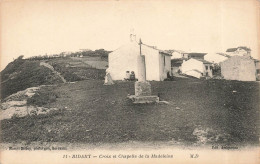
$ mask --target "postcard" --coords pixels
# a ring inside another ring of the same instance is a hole
[[[221,163],[236,164],[259,164],[259,137],[260,119],[259,115],[260,45],[259,21],[260,0],[234,0],[230,1],[220,0],[170,0],[166,1],[156,0],[35,0],[2,0],[0,4],[1,22],[0,29],[1,103],[0,111],[1,129],[1,143],[0,164],[40,164],[123,163],[160,163],[217,164]]]

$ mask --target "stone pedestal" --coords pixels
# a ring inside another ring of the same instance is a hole
[[[144,104],[155,103],[159,103],[159,97],[157,96],[139,96],[131,95],[127,97],[132,100],[134,104]]]
[[[138,81],[136,82],[135,83],[135,96],[150,96],[151,94],[151,84],[147,81]]]
[[[134,102],[132,103],[139,104],[156,103],[160,102],[159,101],[159,98],[160,97],[151,95],[151,84],[147,81],[138,81],[136,82],[135,83],[135,95],[128,96],[128,98],[132,100]]]

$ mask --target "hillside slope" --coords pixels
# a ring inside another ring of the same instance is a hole
[[[8,64],[6,68],[0,73],[1,77],[1,100],[12,94],[23,90],[27,88],[34,87],[42,85],[48,85],[57,84],[65,82],[71,82],[83,80],[94,79],[98,79],[103,80],[105,75],[105,70],[107,65],[107,61],[99,57],[82,57],[84,58],[76,57],[60,57],[56,58],[24,59],[22,55],[12,62]]]
[[[46,61],[46,63],[50,64],[54,69],[55,71],[60,72],[60,74],[64,77],[66,81],[70,82],[83,80],[92,79],[104,79],[105,73],[105,68],[103,69],[98,69],[93,65],[86,63],[86,61],[89,61],[91,64],[92,59],[88,57],[79,58],[73,57],[67,57],[63,58],[57,58]],[[100,58],[99,61],[95,61],[98,62],[103,62]]]
[[[45,115],[37,115],[33,117],[28,116],[19,118],[7,119],[1,121],[1,142],[28,142],[69,143],[75,145],[79,143],[104,144],[110,144],[129,142],[133,141],[138,142],[148,142],[157,143],[157,146],[164,142],[189,146],[196,145],[206,145],[210,148],[214,145],[232,145],[241,147],[243,145],[259,145],[259,94],[259,83],[255,82],[247,82],[216,80],[203,80],[195,79],[181,78],[174,81],[151,82],[152,90],[152,95],[160,95],[160,100],[164,100],[169,102],[169,104],[133,104],[127,98],[127,94],[134,94],[134,81],[122,82],[117,82],[113,85],[103,85],[103,80],[87,80],[74,83],[66,83],[62,85],[52,86],[43,90],[44,94],[35,95],[30,102],[39,106],[43,103],[38,98],[50,96],[49,100],[53,100],[52,97],[57,97],[56,101],[49,101],[42,107],[59,109]]]
[[[12,94],[30,87],[35,87],[41,85],[48,85],[53,84],[62,83],[62,80],[49,69],[43,66],[40,66],[40,61],[32,61],[26,60],[21,57],[20,57],[8,64],[6,68],[1,72],[1,99],[3,99],[8,96]]]

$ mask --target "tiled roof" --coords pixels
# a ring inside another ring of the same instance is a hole
[[[204,63],[202,64],[214,64],[210,62],[203,59],[194,59],[202,62]]]
[[[230,48],[225,51],[227,52],[233,52],[237,50],[237,48]]]
[[[165,50],[169,53],[177,52],[180,53],[187,53],[185,51],[172,49],[170,50]]]
[[[202,73],[202,72],[196,69],[193,69],[189,71],[196,71],[194,72]]]
[[[223,53],[216,53],[222,56],[230,58],[231,56],[227,54]]]
[[[245,51],[249,52],[252,50],[249,48],[244,46],[240,46],[236,48],[230,48],[225,51],[228,52],[233,52],[240,48],[240,49],[244,49]]]
[[[199,53],[192,52],[188,53],[184,53],[187,54],[194,56],[203,56],[207,54],[208,53]]]

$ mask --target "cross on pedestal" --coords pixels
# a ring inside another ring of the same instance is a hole
[[[146,80],[146,70],[145,61],[145,57],[146,56],[142,55],[142,51],[141,47],[142,45],[141,38],[139,42],[140,48],[140,55],[137,56],[137,65],[138,81],[135,82],[135,95],[128,96],[133,102],[134,103],[152,103],[159,102],[159,97],[157,96],[152,96],[151,93],[151,84],[147,81]]]

